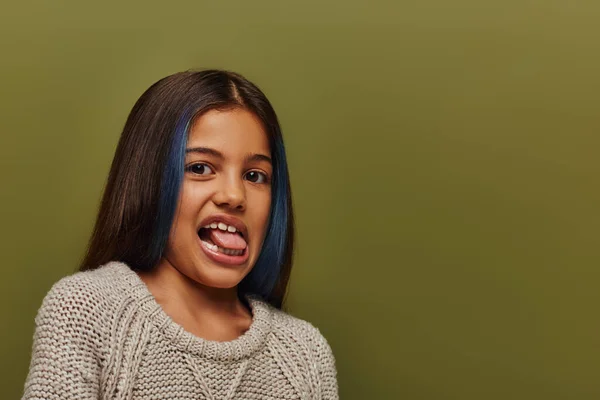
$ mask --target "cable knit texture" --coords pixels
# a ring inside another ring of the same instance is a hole
[[[247,297],[253,316],[252,324],[244,334],[234,340],[226,342],[208,341],[193,335],[174,322],[162,309],[141,279],[126,264],[114,262],[92,271],[80,272],[60,280],[50,290],[37,314],[31,363],[22,399],[199,399],[218,400],[241,399],[338,399],[335,362],[330,346],[317,328],[309,323],[282,312],[256,297]]]

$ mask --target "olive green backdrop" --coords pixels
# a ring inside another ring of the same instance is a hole
[[[599,199],[600,2],[589,0],[454,0],[413,0],[392,2],[178,1],[97,2],[67,1],[3,2],[0,11],[0,59],[1,295],[0,398],[19,398],[27,370],[35,313],[51,283],[75,269],[86,242],[118,136],[133,102],[151,83],[168,74],[193,67],[221,67],[239,71],[259,84],[274,103],[282,122],[288,151],[297,213],[299,244],[289,303],[291,312],[316,324],[331,343],[337,358],[342,399],[591,399],[600,397]]]

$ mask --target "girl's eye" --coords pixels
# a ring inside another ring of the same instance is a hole
[[[190,165],[185,169],[188,171],[196,175],[209,175],[213,173],[214,173],[210,167],[206,164],[201,163],[197,163],[195,164]]]
[[[246,179],[251,182],[256,183],[264,183],[268,182],[268,178],[267,178],[266,174],[258,171],[250,171],[245,175],[245,179]]]

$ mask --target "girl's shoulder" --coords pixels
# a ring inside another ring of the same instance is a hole
[[[293,364],[307,366],[314,369],[315,375],[320,383],[317,384],[323,398],[332,399],[338,399],[337,374],[336,362],[331,346],[318,328],[310,322],[293,316],[280,310],[274,310],[272,331],[277,340],[271,346],[271,352],[286,365]]]
[[[127,289],[125,283],[129,268],[123,263],[110,263],[93,270],[78,272],[65,277],[54,283],[44,298],[36,316],[36,324],[41,323],[43,319],[68,318],[72,322],[84,322],[90,319],[101,318],[103,314],[119,304],[127,295]]]
[[[332,356],[332,350],[327,340],[319,328],[308,321],[294,316],[284,311],[273,308],[273,324],[272,328],[275,335],[280,339],[287,343],[292,347],[299,345],[307,347],[320,356]]]

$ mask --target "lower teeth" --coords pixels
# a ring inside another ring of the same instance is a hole
[[[244,250],[232,249],[223,248],[218,246],[217,245],[208,243],[203,241],[206,247],[207,247],[213,251],[222,253],[227,255],[231,255],[238,256],[243,254]]]

